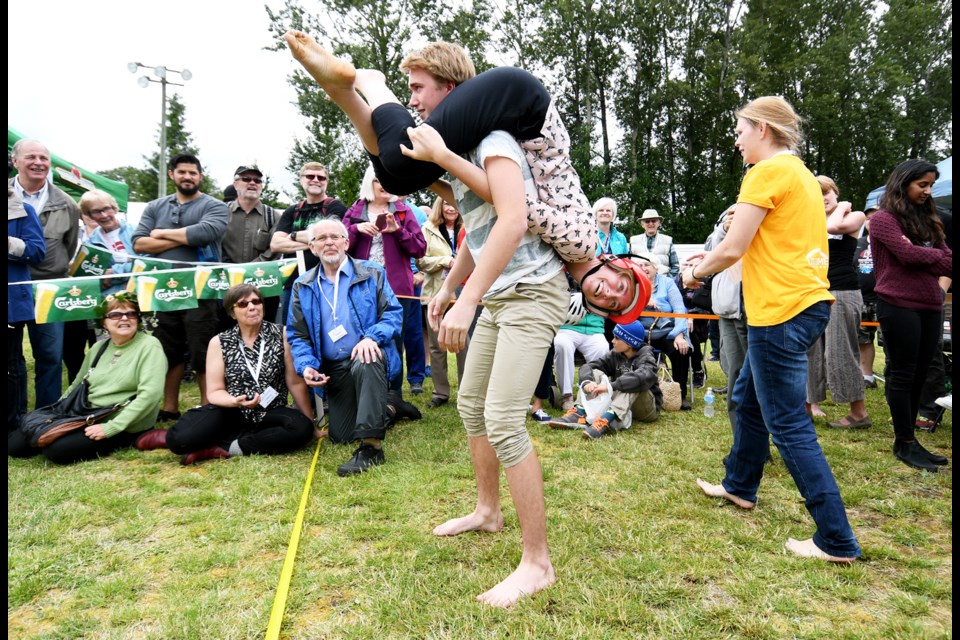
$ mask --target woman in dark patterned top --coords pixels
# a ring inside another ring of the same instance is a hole
[[[263,296],[254,285],[242,284],[229,289],[222,300],[227,313],[237,321],[237,325],[211,339],[207,355],[207,405],[191,409],[167,431],[154,429],[137,439],[136,447],[143,450],[165,447],[182,456],[181,463],[185,465],[209,459],[252,454],[274,454],[292,451],[306,444],[312,435],[312,410],[305,383],[295,374],[289,348],[282,327],[263,319]],[[297,409],[287,406],[288,390],[293,396]]]

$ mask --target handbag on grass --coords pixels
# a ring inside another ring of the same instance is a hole
[[[90,405],[88,399],[89,385],[88,378],[109,345],[108,339],[100,349],[82,380],[70,394],[51,405],[39,408],[25,415],[21,420],[20,429],[29,438],[31,446],[41,448],[49,445],[61,436],[89,425],[97,424],[121,410],[135,398],[135,394],[123,402],[107,407],[95,407]]]
[[[663,399],[662,409],[668,411],[679,411],[681,406],[682,400],[681,388],[680,383],[674,381],[665,361],[661,360],[658,370],[659,385]]]

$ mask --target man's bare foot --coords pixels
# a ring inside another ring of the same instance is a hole
[[[743,509],[749,510],[755,508],[755,503],[751,502],[727,492],[722,485],[716,485],[708,483],[698,478],[696,481],[699,487],[703,490],[706,495],[713,497],[720,497],[725,499]]]
[[[537,564],[521,561],[520,565],[505,579],[486,592],[477,596],[478,601],[493,607],[508,608],[512,606],[523,597],[530,596],[556,582],[556,576],[552,565],[548,563],[546,567]]]
[[[501,530],[504,524],[502,513],[498,511],[495,517],[486,517],[476,511],[466,516],[449,520],[433,529],[433,534],[437,536],[452,536],[471,531],[497,532]]]
[[[336,58],[322,47],[309,35],[296,30],[290,30],[283,36],[295,60],[299,62],[321,86],[326,91],[342,89],[352,89],[356,73],[354,66],[350,63],[344,60]]]
[[[856,561],[856,557],[839,557],[830,555],[823,551],[810,539],[799,541],[789,537],[785,547],[798,556],[806,558],[813,558],[841,564],[851,564]]]

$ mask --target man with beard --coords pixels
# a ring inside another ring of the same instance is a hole
[[[229,215],[227,204],[199,191],[203,176],[200,160],[189,153],[179,153],[170,160],[168,174],[177,189],[174,194],[150,202],[145,209],[133,237],[134,249],[137,253],[171,261],[171,268],[199,262],[222,262],[221,239],[226,231]],[[217,309],[219,302],[215,300],[198,300],[198,308],[186,310],[156,313],[157,325],[154,334],[163,346],[168,362],[164,393],[164,403],[157,421],[179,419],[179,389],[185,366],[184,353],[188,352],[193,369],[196,373],[200,392],[199,405],[207,404],[205,371],[207,344],[218,331]]]

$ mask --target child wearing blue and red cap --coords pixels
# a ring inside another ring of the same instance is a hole
[[[658,382],[656,357],[651,346],[645,342],[646,333],[639,320],[628,324],[616,325],[613,332],[612,350],[599,359],[588,362],[579,369],[580,388],[587,394],[595,397],[607,393],[611,394],[610,407],[591,424],[587,425],[585,409],[578,403],[562,417],[549,423],[551,427],[582,430],[584,438],[595,439],[629,427],[634,418],[642,422],[653,422],[658,418],[663,401]]]

